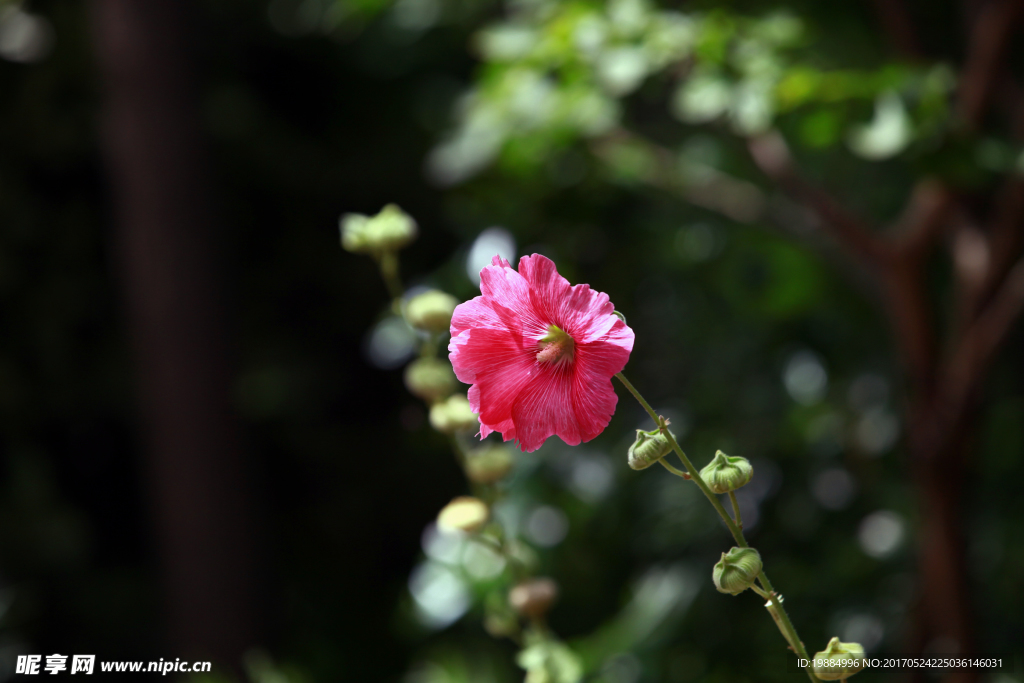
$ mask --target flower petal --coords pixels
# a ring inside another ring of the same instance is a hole
[[[463,330],[449,345],[451,359],[457,376],[461,381],[474,384],[469,394],[471,409],[478,413],[481,424],[494,431],[502,431],[501,426],[510,419],[514,402],[524,386],[530,382],[532,369],[536,365],[535,352],[523,349],[520,340],[508,331],[485,328]]]
[[[485,266],[480,272],[482,296],[500,316],[503,312],[506,320],[515,320],[515,325],[526,335],[533,336],[538,339],[545,334],[548,323],[540,318],[531,300],[529,285],[523,277],[505,262],[500,265]]]
[[[549,436],[558,435],[567,445],[578,445],[581,441],[580,430],[573,407],[572,395],[573,389],[573,372],[566,366],[557,367],[538,365],[538,370],[517,397],[511,414],[522,450],[530,452],[538,449]]]
[[[549,324],[555,324],[568,333],[580,344],[599,338],[608,332],[619,319],[612,314],[614,309],[607,294],[595,291],[585,284],[570,286],[567,280],[558,274],[554,263],[544,255],[535,254],[521,259],[519,263],[520,273],[529,286],[531,299],[537,315]]]
[[[572,406],[583,442],[589,441],[601,433],[609,423],[617,404],[617,397],[612,386],[611,377],[622,370],[628,360],[633,339],[632,331],[627,327],[629,349],[622,346],[626,339],[604,340],[580,346],[577,351],[572,397]]]

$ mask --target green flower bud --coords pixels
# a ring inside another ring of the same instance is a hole
[[[718,591],[735,595],[740,593],[753,585],[762,568],[762,562],[757,550],[753,548],[746,548],[732,547],[728,553],[723,553],[719,562],[715,564],[713,571],[713,581]]]
[[[714,493],[722,494],[730,492],[742,487],[750,481],[753,475],[753,468],[745,458],[728,456],[719,450],[712,461],[700,471],[700,476]]]
[[[530,618],[538,618],[545,615],[558,597],[558,586],[552,579],[543,577],[528,580],[517,585],[509,592],[509,604],[517,612],[523,616]]]
[[[420,358],[409,364],[404,372],[405,383],[410,392],[428,402],[433,403],[448,396],[455,388],[456,379],[449,362],[431,358]]]
[[[482,484],[492,484],[504,478],[512,468],[514,461],[509,449],[500,445],[496,445],[477,450],[469,454],[465,464],[466,475],[472,482]]]
[[[437,519],[438,526],[450,530],[457,530],[469,533],[477,531],[486,523],[489,517],[489,509],[483,501],[473,497],[463,496],[454,499],[439,512]]]
[[[476,414],[472,412],[469,402],[466,396],[462,394],[454,394],[444,401],[438,402],[431,407],[429,415],[430,424],[436,430],[445,434],[450,434],[460,431],[464,431],[479,427],[479,421]]]
[[[812,667],[813,672],[819,679],[828,681],[835,680],[843,680],[859,672],[864,666],[865,649],[858,643],[841,643],[837,637],[833,637],[829,642],[825,650],[817,653],[813,656]]]
[[[516,656],[516,663],[527,672],[524,683],[578,683],[583,678],[584,670],[579,656],[565,644],[548,638],[538,637],[531,638],[527,632],[527,647]]]
[[[343,248],[348,251],[355,253],[367,253],[371,251],[366,235],[366,227],[369,221],[369,217],[361,214],[344,214],[340,220],[341,242]]]
[[[417,233],[417,226],[414,220],[393,203],[383,207],[381,212],[371,217],[359,214],[345,214],[341,220],[341,241],[344,248],[350,252],[380,254],[397,250],[405,246],[415,238]]]
[[[406,308],[406,318],[412,326],[428,332],[443,333],[449,330],[452,316],[458,302],[453,296],[438,290],[430,290],[415,296],[408,301]]]
[[[649,431],[637,430],[636,440],[630,447],[628,451],[628,465],[635,470],[643,470],[657,462],[671,451],[672,447],[668,439],[659,429]]]

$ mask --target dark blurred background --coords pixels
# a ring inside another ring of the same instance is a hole
[[[501,11],[496,4],[457,3],[432,10],[310,0],[38,0],[0,5],[0,634],[0,668],[10,676],[17,653],[95,653],[99,659],[213,658],[218,677],[271,681],[510,681],[522,679],[510,644],[483,633],[476,596],[493,577],[485,566],[444,584],[451,558],[426,531],[440,507],[467,487],[443,437],[429,429],[424,408],[402,385],[403,342],[386,328],[388,299],[373,263],[338,248],[338,216],[396,203],[419,221],[420,239],[401,254],[406,284],[438,286],[463,300],[474,296],[481,255],[546,253],[568,279],[607,292],[637,334],[628,376],[672,422],[689,455],[701,465],[718,449],[750,458],[758,476],[741,498],[749,531],[812,652],[835,634],[878,652],[910,652],[921,583],[915,559],[922,523],[913,460],[905,456],[907,380],[878,293],[834,250],[760,222],[737,222],[658,188],[609,175],[587,151],[567,142],[536,165],[506,163],[453,188],[432,181],[424,159],[451,126],[454,104],[478,72],[470,36]],[[625,467],[625,451],[646,416],[617,385],[621,403],[609,429],[592,443],[571,450],[555,440],[520,462],[510,487],[511,516],[564,592],[551,626],[568,641],[598,632],[607,659],[593,679],[611,682],[792,680],[780,638],[755,597],[730,598],[714,592],[709,573],[728,537],[698,493],[661,471],[634,473]],[[968,441],[958,541],[975,652],[1001,655],[1018,668],[980,679],[1010,683],[1024,676],[1024,498],[1018,495],[1024,436],[1020,327],[1016,327],[980,389]],[[906,57],[883,30],[894,21],[881,3],[788,3],[814,29],[808,49],[827,64],[871,68]],[[867,162],[809,142],[800,147],[811,174],[865,216],[893,219],[927,160]],[[693,157],[768,187],[740,141],[694,125],[664,136],[664,122],[641,112],[638,127],[685,146]],[[975,14],[953,3],[911,3],[921,55],[958,65],[968,48],[963,28]],[[948,266],[926,268],[927,290],[941,325],[952,295]],[[997,181],[970,176],[968,206],[980,207]],[[733,2],[699,6],[759,13],[778,4]],[[866,678],[900,680],[906,671],[861,673]]]

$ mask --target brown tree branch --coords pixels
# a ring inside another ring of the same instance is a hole
[[[982,8],[979,16],[971,30],[969,39],[967,61],[960,76],[959,113],[967,128],[973,130],[979,126],[993,94],[994,87],[1001,75],[1005,54],[1024,7],[1024,0],[993,0]]]
[[[674,151],[635,135],[626,129],[618,129],[592,143],[593,153],[614,166],[616,154],[625,146],[637,153],[646,161],[640,163],[637,170],[640,179],[647,184],[670,192],[682,194],[690,203],[721,214],[739,223],[751,223],[761,219],[766,212],[767,200],[763,191],[752,183],[729,175],[707,165],[685,164]]]
[[[747,141],[751,154],[760,168],[795,198],[814,210],[834,237],[871,270],[881,275],[884,287],[885,301],[913,395],[923,397],[930,394],[935,378],[935,337],[928,302],[921,275],[926,248],[944,224],[946,210],[951,198],[939,185],[925,181],[919,185],[901,221],[903,228],[901,240],[891,243],[875,234],[865,222],[849,213],[827,194],[808,183],[800,175],[781,135],[774,131]]]
[[[1006,180],[996,199],[996,207],[989,226],[988,244],[990,256],[988,266],[983,279],[970,301],[969,315],[973,318],[981,312],[1004,281],[1024,246],[1024,179],[1015,175]]]
[[[998,88],[998,102],[1011,134],[1015,141],[1019,143],[1024,140],[1024,91],[1021,87],[1013,78],[1011,74],[1005,72]]]
[[[854,253],[861,261],[870,266],[878,266],[886,260],[890,250],[882,239],[875,235],[866,222],[851,214],[825,192],[813,186],[802,178],[781,135],[774,130],[748,140],[748,147],[755,162],[763,172],[797,200],[809,207],[819,216],[823,224],[837,240]]]
[[[922,277],[923,254],[897,252],[892,255],[880,269],[885,285],[885,300],[894,332],[894,336],[907,376],[912,400],[927,400],[933,389],[935,377],[936,343],[932,315]]]
[[[946,226],[954,203],[954,195],[942,184],[934,180],[926,179],[919,182],[915,187],[902,216],[897,220],[895,232],[896,238],[895,249],[900,252],[922,256],[933,244]]]
[[[948,363],[944,375],[944,400],[951,408],[951,412],[955,414],[966,405],[972,392],[976,389],[999,347],[1011,329],[1014,322],[1024,308],[1024,258],[1013,266],[1002,285],[989,303],[966,330],[962,340]]]
[[[226,669],[241,669],[241,655],[259,641],[261,631],[253,520],[239,424],[232,408],[232,345],[216,237],[218,225],[210,194],[209,165],[201,134],[199,101],[187,54],[195,39],[189,20],[191,4],[180,0],[95,0],[90,4],[99,77],[103,86],[102,143],[113,196],[118,260],[134,353],[151,502],[164,587],[168,638],[175,654],[215,660]]]

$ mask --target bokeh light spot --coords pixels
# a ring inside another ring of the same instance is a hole
[[[472,282],[479,283],[479,273],[485,266],[490,265],[494,256],[498,255],[515,266],[516,244],[513,236],[505,229],[498,227],[492,227],[481,232],[472,245],[466,260],[466,269],[467,275]]]
[[[861,523],[858,530],[858,540],[864,552],[875,559],[884,559],[895,553],[903,542],[905,535],[905,525],[900,515],[892,511],[882,510],[867,516]]]

